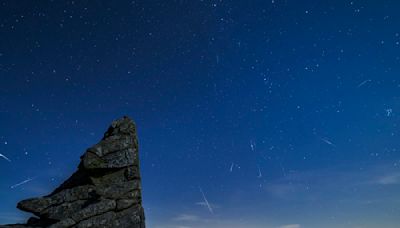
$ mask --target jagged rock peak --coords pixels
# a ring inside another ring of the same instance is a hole
[[[95,228],[112,228],[116,227],[127,228],[145,228],[144,210],[142,206],[141,189],[141,182],[139,168],[138,143],[135,124],[130,118],[124,117],[114,121],[105,133],[101,141],[88,149],[81,157],[81,161],[76,172],[68,179],[50,194],[46,196],[24,200],[18,203],[17,207],[24,211],[32,213],[36,216],[31,218],[25,224],[0,226],[0,228],[11,227],[82,228],[90,227]]]

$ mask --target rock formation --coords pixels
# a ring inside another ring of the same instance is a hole
[[[0,226],[0,228],[19,227],[40,227],[61,228],[65,227],[78,228],[92,227],[97,228],[145,228],[144,213],[141,201],[141,189],[138,154],[138,143],[134,122],[126,116],[113,122],[99,143],[89,148],[81,157],[81,161],[76,172],[48,196],[24,200],[18,203],[18,208],[24,211],[32,213],[38,217],[32,217],[28,220],[26,225],[10,225]]]

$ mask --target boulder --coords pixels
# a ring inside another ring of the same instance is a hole
[[[41,197],[24,200],[18,203],[17,208],[36,215],[28,220],[26,224],[5,225],[0,228],[12,227],[16,228],[37,227],[64,228],[68,227],[75,228],[84,228],[88,227],[99,228],[145,228],[144,210],[142,206],[141,189],[141,181],[139,168],[138,144],[135,123],[126,116],[113,122],[104,135],[101,141],[88,149],[81,157],[81,161],[76,172],[49,195]]]

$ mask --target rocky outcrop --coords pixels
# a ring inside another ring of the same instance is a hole
[[[144,228],[144,211],[142,207],[140,173],[139,174],[138,143],[135,125],[133,121],[126,116],[113,122],[100,142],[88,149],[81,157],[81,161],[76,172],[48,196],[24,200],[18,203],[18,208],[24,211],[32,213],[36,216],[29,219],[26,225],[12,225],[0,226],[0,228],[11,227],[38,227],[61,228],[67,227],[78,228],[92,227],[97,228]]]

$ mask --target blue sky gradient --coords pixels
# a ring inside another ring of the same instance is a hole
[[[148,227],[159,228],[328,228],[333,227],[364,228],[375,227],[396,228],[400,222],[400,142],[399,138],[400,104],[400,1],[292,1],[281,0],[265,1],[46,1],[6,1],[0,1],[0,153],[5,157],[0,157],[0,223],[23,222],[27,215],[14,208],[19,200],[49,193],[76,169],[81,153],[98,141],[112,120],[127,114],[134,119],[138,127],[144,203]]]

